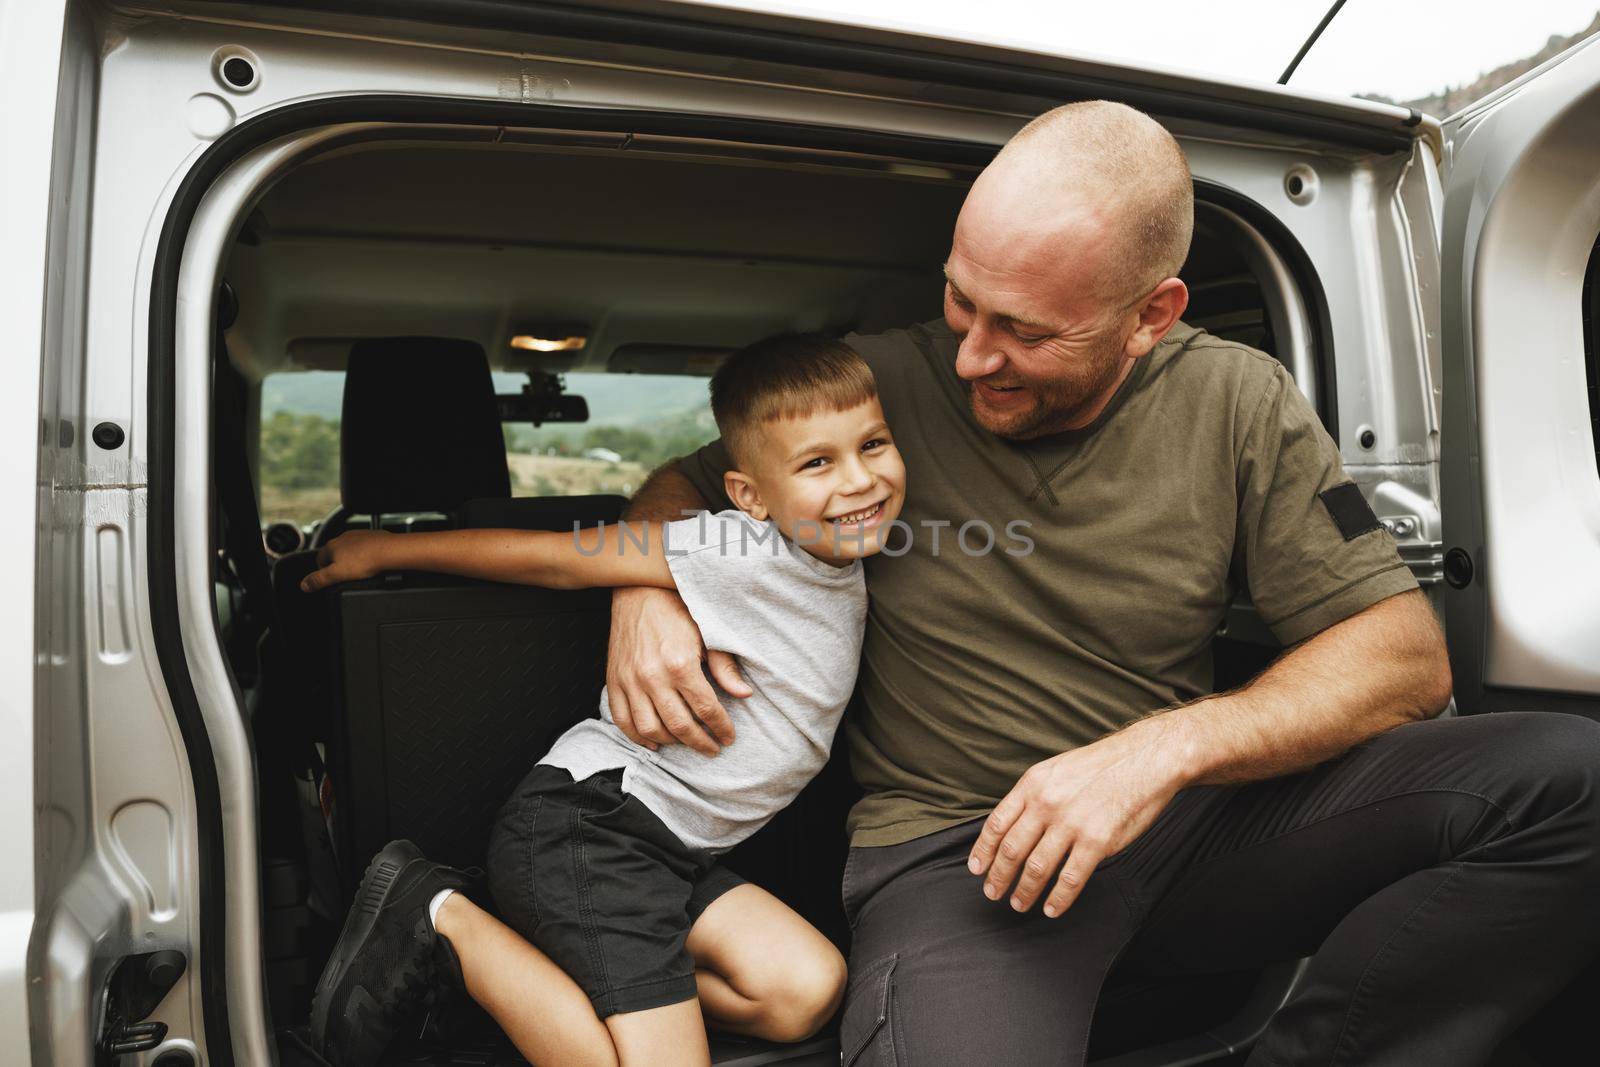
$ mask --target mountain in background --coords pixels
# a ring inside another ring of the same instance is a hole
[[[1415,99],[1400,101],[1378,94],[1355,94],[1361,98],[1407,107],[1441,118],[1451,115],[1502,86],[1511,82],[1600,30],[1600,12],[1589,25],[1575,34],[1566,36],[1552,35],[1543,48],[1528,57],[1509,63],[1481,75],[1475,80],[1459,87],[1442,89],[1436,93]]]
[[[261,391],[261,418],[263,423],[270,421],[274,415],[281,411],[294,415],[311,415],[336,422],[341,416],[342,402],[343,372],[325,371],[294,371],[269,374],[263,381]]]

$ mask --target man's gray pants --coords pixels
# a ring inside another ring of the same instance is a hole
[[[1084,1061],[1094,1004],[1110,967],[1150,975],[1230,971],[1311,956],[1305,978],[1248,1060],[1249,1065],[1409,1066],[1482,1064],[1510,1031],[1564,986],[1600,950],[1600,724],[1570,715],[1531,713],[1465,717],[1405,725],[1307,773],[1235,787],[1198,787],[1181,792],[1147,832],[1096,871],[1069,912],[1055,920],[987,900],[965,865],[981,819],[896,846],[851,849],[844,876],[844,904],[854,935],[841,1037],[845,1067],[916,1067],[1079,1064]]]

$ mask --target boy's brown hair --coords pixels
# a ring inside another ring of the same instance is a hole
[[[712,413],[734,463],[742,469],[750,454],[754,433],[767,422],[804,416],[819,410],[843,411],[877,397],[875,377],[861,356],[841,341],[819,334],[786,333],[762,339],[731,354],[713,375],[710,386]]]

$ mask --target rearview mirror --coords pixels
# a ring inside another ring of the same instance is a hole
[[[530,381],[520,394],[496,394],[496,401],[500,422],[529,422],[536,426],[549,422],[586,422],[589,417],[587,402],[583,396],[565,394],[560,376],[539,372],[530,372]]]

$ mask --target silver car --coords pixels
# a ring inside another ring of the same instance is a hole
[[[1198,197],[1189,322],[1273,353],[1324,417],[1346,464],[1446,620],[1459,714],[1518,708],[1600,713],[1600,483],[1596,347],[1600,318],[1600,43],[1583,42],[1443,122],[1404,107],[858,27],[639,0],[588,7],[475,0],[360,2],[1,0],[0,317],[11,367],[0,395],[0,501],[17,509],[0,533],[15,584],[2,602],[0,821],[10,858],[0,885],[0,1060],[39,1066],[299,1063],[310,988],[373,842],[409,835],[441,858],[470,863],[496,805],[556,730],[592,710],[603,672],[609,598],[392,575],[315,599],[296,592],[309,550],[352,523],[402,528],[494,522],[558,528],[613,515],[651,465],[715,434],[704,414],[704,377],[724,352],[777,329],[874,330],[934,318],[952,221],[973,175],[1026,119],[1065,100],[1102,96],[1136,105],[1166,123],[1189,153]],[[1251,1044],[1296,978],[1288,964],[1265,972],[1142,988],[1112,979],[1096,1027],[1097,1061],[1153,1067],[1225,1060]],[[836,938],[844,780],[831,772],[737,857],[744,867]],[[463,1016],[424,1020],[396,1063],[492,1062],[504,1051]],[[1241,601],[1218,636],[1218,684],[1245,680],[1274,654],[1269,634]],[[717,1063],[849,1063],[854,1052],[827,1035],[793,1047],[716,1039]],[[384,363],[384,339],[438,338],[427,361]]]

